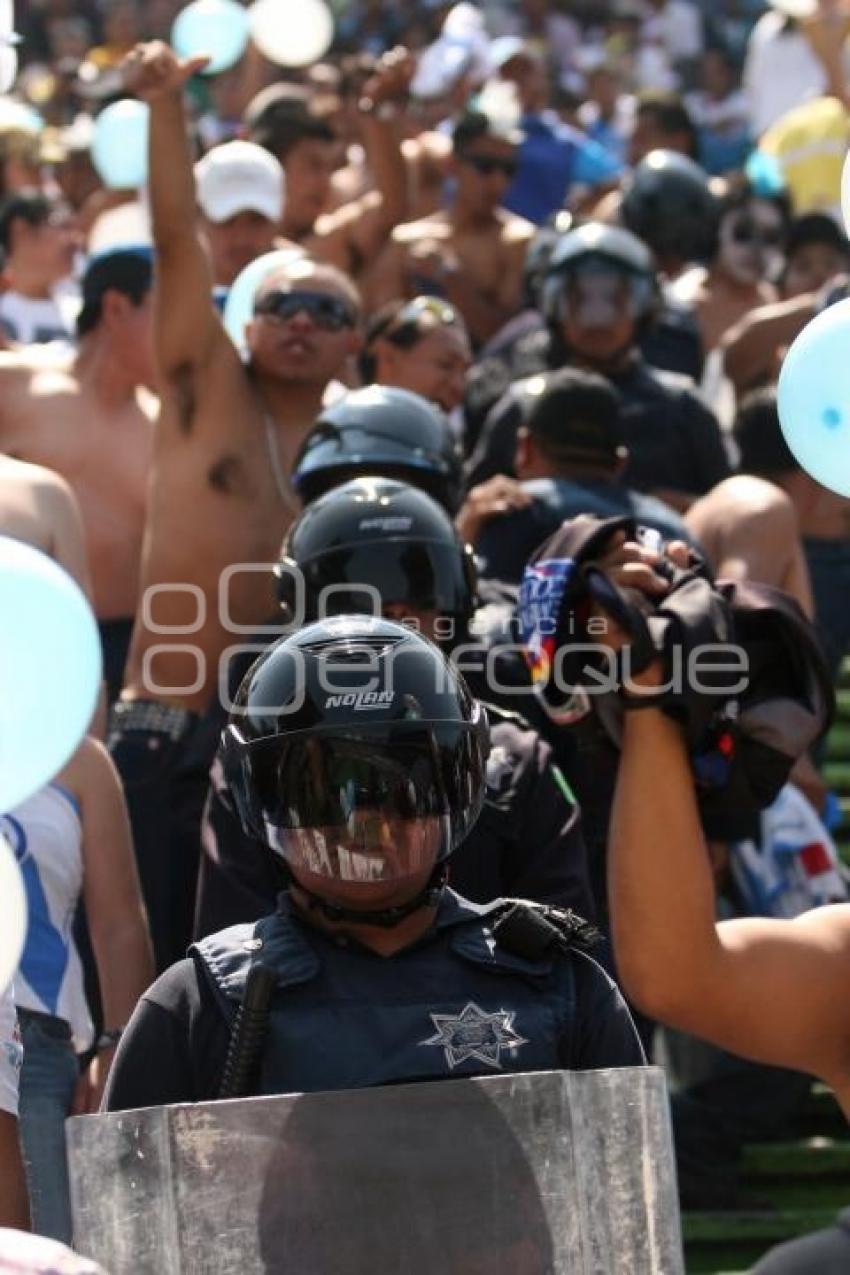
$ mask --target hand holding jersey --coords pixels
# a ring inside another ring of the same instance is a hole
[[[850,959],[850,906],[818,908],[790,921],[749,918],[716,923],[713,878],[702,826],[706,787],[730,803],[733,816],[740,801],[765,804],[794,761],[831,719],[830,683],[808,622],[785,595],[753,586],[754,592],[737,596],[722,585],[720,593],[752,658],[749,681],[741,696],[736,742],[742,750],[722,771],[696,773],[693,759],[683,732],[661,697],[642,711],[621,714],[621,755],[609,850],[609,878],[615,947],[622,983],[646,1014],[751,1059],[811,1073],[831,1084],[845,1110],[850,1114],[850,1015],[835,1011],[844,1002]],[[656,682],[660,662],[657,652],[649,651],[641,678]],[[723,736],[715,740],[722,755]]]

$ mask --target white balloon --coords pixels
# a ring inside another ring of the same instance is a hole
[[[27,903],[22,877],[12,850],[5,838],[0,833],[0,993],[9,985],[18,967],[26,936],[27,920]]]
[[[13,0],[0,0],[0,36],[9,36],[13,34],[14,28],[14,7]]]
[[[850,234],[850,153],[848,153],[843,170],[841,186],[841,199],[844,222],[848,234]]]
[[[334,27],[333,15],[324,0],[256,0],[249,11],[249,26],[252,39],[262,54],[271,61],[282,66],[305,66],[319,60],[327,51],[333,41]]]
[[[10,91],[16,80],[18,69],[18,55],[17,50],[13,45],[0,45],[0,93],[4,94]]]

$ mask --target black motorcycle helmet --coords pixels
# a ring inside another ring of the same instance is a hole
[[[361,477],[345,483],[311,503],[289,530],[276,571],[278,595],[288,623],[311,623],[327,615],[363,612],[380,616],[382,604],[401,603],[453,619],[455,632],[465,632],[476,606],[474,552],[459,539],[447,511],[426,493],[406,483],[379,477]]]
[[[469,832],[482,807],[488,740],[487,716],[460,676],[430,641],[395,623],[361,616],[346,616],[311,625],[275,644],[257,660],[244,679],[221,744],[224,771],[243,826],[290,866],[336,882],[382,882],[402,880],[444,861]]]
[[[542,292],[543,314],[549,324],[559,329],[563,314],[566,281],[572,274],[585,270],[604,272],[617,271],[631,279],[633,314],[639,328],[654,320],[659,304],[659,293],[655,263],[649,250],[635,235],[621,228],[598,222],[589,222],[563,236],[556,245],[550,257]]]
[[[561,210],[554,214],[538,229],[529,243],[526,254],[523,273],[524,291],[527,306],[536,309],[541,309],[544,284],[553,253],[561,240],[573,227],[573,214],[566,210]]]
[[[715,251],[720,215],[720,202],[712,192],[708,175],[693,159],[676,152],[659,150],[651,152],[638,164],[624,190],[621,207],[621,219],[627,228],[646,243],[663,264],[669,259],[684,262],[708,261]]]
[[[462,502],[462,463],[459,450],[445,414],[420,396],[404,389],[374,385],[350,392],[322,413],[300,449],[293,468],[292,482],[305,505],[345,481],[368,473],[401,479],[423,489],[453,514]]]

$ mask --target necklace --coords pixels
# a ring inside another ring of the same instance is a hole
[[[295,492],[290,480],[285,474],[281,460],[278,441],[274,422],[268,412],[263,411],[263,420],[266,437],[267,450],[276,489],[284,508],[296,517],[299,511],[299,506]]]

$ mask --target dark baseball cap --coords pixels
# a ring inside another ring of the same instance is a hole
[[[120,245],[93,256],[89,261],[82,282],[82,306],[77,322],[78,335],[83,336],[99,323],[102,299],[107,291],[115,290],[129,297],[135,304],[139,304],[152,286],[154,254],[150,245]]]
[[[614,466],[621,457],[625,442],[621,421],[621,397],[608,380],[595,373],[575,368],[566,368],[533,380],[527,387],[533,401],[527,424],[530,435],[546,454],[554,460],[599,463]]]
[[[827,214],[814,212],[794,218],[789,226],[786,244],[786,256],[790,257],[802,248],[817,244],[832,247],[837,251],[850,256],[850,242],[835,220]]]

